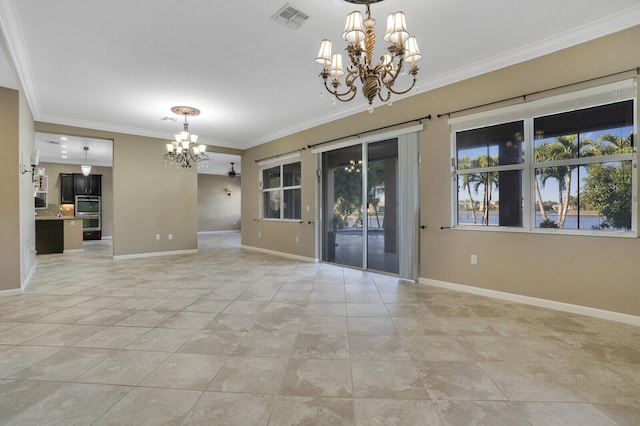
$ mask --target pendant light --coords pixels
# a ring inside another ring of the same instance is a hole
[[[91,170],[91,165],[88,164],[87,155],[89,148],[88,146],[84,146],[83,148],[85,153],[85,159],[84,164],[81,165],[81,169],[82,173],[84,176],[88,176],[90,174]]]

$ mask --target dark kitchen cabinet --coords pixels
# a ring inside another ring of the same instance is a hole
[[[52,253],[62,253],[64,250],[64,220],[55,220],[35,220],[36,255]]]
[[[61,204],[72,204],[75,202],[74,175],[69,173],[60,173],[61,191]]]
[[[102,175],[97,175],[91,174],[87,176],[80,174],[73,174],[74,176],[75,195],[90,195],[101,196],[101,181]]]
[[[101,231],[83,231],[83,240],[101,240]]]

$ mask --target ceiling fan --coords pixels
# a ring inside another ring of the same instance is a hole
[[[234,162],[231,162],[231,167],[229,171],[228,170],[228,175],[231,179],[232,178],[236,177],[237,174],[234,168]]]

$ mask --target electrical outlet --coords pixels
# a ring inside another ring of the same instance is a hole
[[[172,240],[173,239],[173,235],[172,234],[168,234],[168,240]]]
[[[261,232],[258,232],[258,238],[261,238]]]
[[[155,238],[156,240],[160,240],[160,234],[156,234]]]
[[[299,236],[296,236],[296,243],[299,243]]]
[[[478,261],[478,259],[477,255],[473,254],[470,257],[470,261],[472,265],[477,265]]]
[[[306,211],[309,212],[309,205],[306,205]]]

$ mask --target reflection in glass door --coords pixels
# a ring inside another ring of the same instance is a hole
[[[350,266],[399,274],[399,261],[398,238],[399,224],[397,212],[398,208],[398,143],[396,139],[363,145],[358,145],[325,152],[322,157],[323,177],[323,260],[329,262]]]
[[[398,235],[399,233],[397,184],[398,180],[398,146],[397,139],[373,143],[367,145],[367,230],[367,269],[388,272],[397,274],[399,270]]]
[[[324,206],[323,231],[323,260],[329,262],[356,267],[363,267],[363,242],[362,149],[360,145],[359,145],[323,153],[323,202]]]

